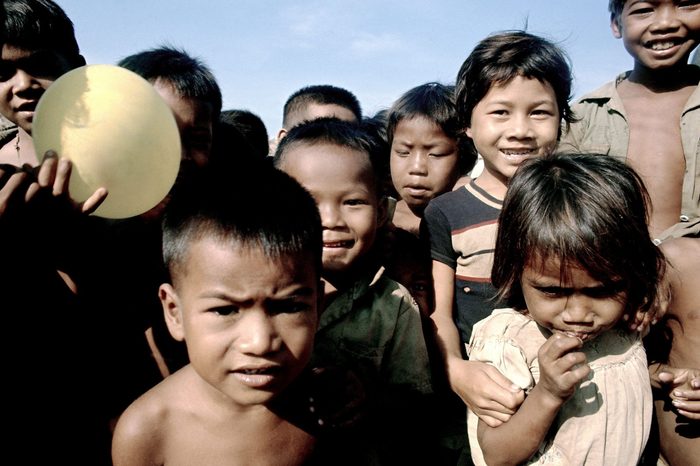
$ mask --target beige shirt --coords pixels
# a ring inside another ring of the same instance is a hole
[[[617,79],[582,97],[572,108],[579,121],[572,123],[568,132],[562,135],[558,150],[564,152],[590,152],[610,155],[624,161],[627,157],[629,130],[626,113],[620,96],[617,91],[617,86],[629,73],[622,73]],[[693,93],[687,102],[681,114],[681,135],[686,167],[683,181],[681,213],[678,224],[660,235],[659,240],[691,233],[687,231],[687,223],[700,216],[700,85]]]
[[[567,465],[597,465],[636,466],[642,454],[649,435],[653,406],[645,352],[638,334],[613,328],[584,344],[583,350],[592,370],[588,380],[582,382],[570,400],[564,404],[539,449],[526,464]],[[528,393],[539,380],[538,350],[551,333],[523,314],[513,309],[496,309],[491,316],[476,324],[469,345],[469,359],[488,362]],[[477,439],[478,418],[471,410],[468,414],[468,432],[473,461],[478,466],[485,464]]]

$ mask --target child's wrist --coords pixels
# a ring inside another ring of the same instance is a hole
[[[528,397],[538,400],[538,403],[543,407],[548,410],[556,412],[561,408],[568,398],[563,398],[555,394],[548,390],[540,384],[537,384],[530,393]]]

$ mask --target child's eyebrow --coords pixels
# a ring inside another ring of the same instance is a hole
[[[299,298],[303,298],[314,295],[314,289],[310,287],[304,286],[296,287],[292,285],[291,289],[275,295],[265,297],[264,300],[290,300]],[[241,304],[251,302],[255,299],[254,298],[244,295],[237,296],[233,294],[216,290],[211,291],[205,291],[198,295],[199,298],[208,299],[216,299]]]

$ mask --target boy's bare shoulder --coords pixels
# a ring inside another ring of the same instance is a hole
[[[120,417],[114,431],[112,446],[113,459],[115,466],[122,464],[163,464],[164,453],[163,449],[169,428],[177,414],[183,401],[183,389],[187,386],[188,372],[184,369],[169,377],[148,391],[132,403]]]

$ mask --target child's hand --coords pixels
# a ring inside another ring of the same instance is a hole
[[[637,311],[634,317],[629,323],[629,329],[633,331],[637,331],[645,335],[650,326],[655,324],[666,314],[671,298],[671,292],[672,292],[670,279],[667,273],[658,281],[656,299],[647,312]],[[627,321],[629,318],[627,314],[624,317]]]
[[[574,393],[577,385],[589,375],[590,370],[583,352],[573,351],[582,347],[582,341],[578,338],[555,333],[540,348],[538,354],[540,369],[540,379],[538,385],[555,398],[557,402],[563,402],[569,399]]]
[[[50,194],[56,200],[64,203],[72,210],[85,214],[89,214],[95,211],[105,199],[108,191],[104,188],[99,188],[86,200],[79,203],[74,201],[68,193],[68,189],[72,168],[70,160],[64,158],[59,160],[57,154],[52,151],[47,151],[43,161],[39,168],[35,182],[31,184],[27,190],[25,200],[29,201],[37,195],[42,190]]]
[[[0,167],[0,225],[7,221],[14,211],[24,200],[26,191],[31,181],[30,174],[26,170],[13,166],[2,164]]]
[[[461,360],[455,361],[451,373],[450,381],[452,388],[477,416],[490,427],[497,427],[510,419],[524,400],[524,391],[504,376],[494,367],[484,362]]]
[[[664,364],[654,364],[649,367],[650,379],[653,387],[664,389],[671,400],[676,412],[680,415],[693,420],[700,420],[700,369],[677,368]]]

